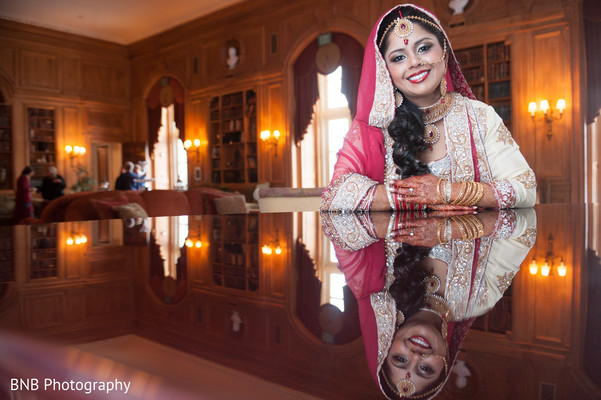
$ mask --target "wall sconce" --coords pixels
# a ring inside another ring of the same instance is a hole
[[[282,252],[282,249],[279,242],[279,233],[277,229],[276,232],[275,239],[272,241],[268,242],[262,246],[261,250],[263,254],[267,255],[271,255],[274,253],[279,256]]]
[[[265,130],[260,132],[260,137],[263,142],[270,145],[273,145],[274,147],[275,156],[277,157],[277,147],[278,141],[280,137],[280,131],[278,130],[274,130],[272,134],[269,130]]]
[[[202,243],[200,239],[200,228],[199,226],[198,233],[199,234],[192,236],[188,235],[188,236],[185,241],[185,243],[186,247],[191,248],[200,248],[202,247]]]
[[[534,122],[535,116],[537,111],[542,111],[543,113],[542,120],[546,122],[547,128],[547,132],[546,134],[549,140],[551,139],[552,135],[552,124],[553,120],[560,120],[566,107],[566,103],[564,99],[558,99],[555,110],[558,111],[559,115],[558,117],[553,115],[554,110],[550,109],[548,100],[542,100],[537,110],[537,102],[530,102],[528,108],[530,114]]]
[[[66,145],[65,147],[65,151],[69,157],[71,161],[71,165],[73,168],[74,159],[79,157],[83,157],[85,155],[86,151],[85,147],[80,146],[76,146]]]
[[[198,164],[199,162],[199,153],[200,143],[200,139],[196,139],[192,140],[189,139],[184,142],[184,147],[188,152],[194,145],[194,149],[196,153],[196,160]]]
[[[78,245],[82,245],[86,243],[87,243],[87,238],[85,234],[75,233],[76,232],[71,232],[71,234],[66,238],[65,242],[67,246]]]
[[[549,234],[548,239],[548,250],[544,262],[540,267],[540,274],[545,277],[548,277],[551,273],[555,264],[554,265],[554,261],[558,258],[560,259],[560,263],[556,268],[557,275],[561,277],[565,277],[567,273],[567,268],[565,264],[562,256],[557,256],[553,254],[553,238],[552,234]],[[531,275],[536,275],[539,271],[539,267],[536,261],[535,255],[529,265],[529,271]]]

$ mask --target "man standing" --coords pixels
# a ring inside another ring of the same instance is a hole
[[[115,190],[138,190],[138,185],[135,179],[139,178],[133,173],[134,165],[130,160],[123,165],[122,172],[118,178],[117,178],[115,186]]]
[[[62,176],[57,173],[57,168],[54,166],[48,166],[48,173],[43,179],[42,184],[39,189],[44,200],[52,200],[59,197],[64,195],[64,189],[66,185],[65,181]]]

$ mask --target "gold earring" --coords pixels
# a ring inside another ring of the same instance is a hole
[[[403,102],[403,97],[401,92],[396,88],[395,89],[394,93],[395,101],[395,107],[397,108],[401,106]]]
[[[445,70],[445,72],[441,81],[440,88],[441,96],[444,98],[447,92],[446,72],[446,67]]]

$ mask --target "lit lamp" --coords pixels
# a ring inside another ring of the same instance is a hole
[[[83,234],[72,232],[67,238],[65,242],[68,246],[77,245],[82,245],[86,243],[87,243],[87,237]]]
[[[550,109],[549,103],[547,99],[541,100],[540,104],[538,108],[536,102],[530,102],[528,107],[528,111],[531,115],[534,122],[536,115],[536,111],[542,111],[543,113],[541,120],[543,120],[547,125],[547,136],[550,141],[552,134],[552,124],[553,120],[557,120],[561,119],[564,111],[566,107],[566,103],[564,99],[559,99],[556,104],[555,110]],[[553,116],[554,111],[558,112],[560,116]]]
[[[197,164],[199,161],[199,153],[200,143],[200,139],[196,139],[192,140],[189,139],[184,142],[184,147],[188,152],[194,145],[194,149],[196,153],[196,158]]]
[[[277,157],[277,147],[278,141],[280,137],[280,133],[279,130],[274,130],[272,134],[269,130],[265,130],[260,132],[260,137],[263,142],[270,145],[273,145],[274,147],[275,156]]]
[[[560,257],[560,263],[556,267],[557,275],[564,278],[567,274],[567,267],[564,262],[562,257],[554,255],[553,250],[553,243],[554,239],[552,234],[549,234],[548,239],[548,247],[544,264],[540,268],[540,274],[545,277],[549,276],[554,268],[554,260]],[[538,266],[536,262],[536,258],[533,257],[532,261],[529,265],[529,271],[531,275],[535,275],[539,272]]]
[[[262,246],[261,250],[264,255],[271,255],[274,253],[279,256],[282,252],[282,249],[279,242],[279,233],[277,229],[276,232],[275,240],[268,242]]]
[[[198,230],[198,234],[195,236],[188,236],[185,242],[186,247],[191,248],[195,247],[196,248],[200,248],[202,247],[202,243],[200,239],[200,227]]]

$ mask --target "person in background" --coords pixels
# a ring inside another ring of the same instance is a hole
[[[139,164],[137,162],[134,166],[134,173],[137,177],[136,184],[137,182],[137,189],[140,190],[144,190],[146,189],[145,184],[146,174],[143,167]]]
[[[15,198],[15,208],[13,216],[15,225],[25,218],[34,218],[34,212],[33,201],[31,192],[36,189],[31,187],[30,182],[31,177],[33,174],[33,170],[30,166],[26,166],[17,180]]]
[[[133,172],[134,168],[134,164],[130,161],[129,161],[124,164],[121,175],[117,179],[115,185],[115,190],[138,190],[138,185],[135,180],[139,177]]]
[[[65,181],[62,176],[58,174],[57,168],[54,166],[50,166],[48,169],[48,173],[43,179],[42,184],[39,189],[44,200],[52,200],[59,197],[64,195],[64,189],[66,185]]]

